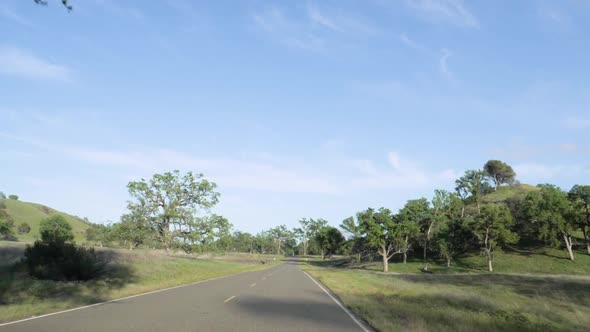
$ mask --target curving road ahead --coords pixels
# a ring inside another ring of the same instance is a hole
[[[264,271],[249,272],[203,282],[110,302],[38,318],[8,324],[0,327],[0,331],[58,331],[62,332],[129,331],[147,332],[152,331],[371,331],[354,318],[314,280],[298,268],[295,261],[291,261]]]

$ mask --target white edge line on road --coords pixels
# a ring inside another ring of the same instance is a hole
[[[225,300],[224,303],[226,303],[230,301],[236,297],[237,296],[231,296],[231,297]]]
[[[369,329],[357,318],[355,316],[352,312],[343,305],[340,301],[330,294],[330,292],[325,289],[322,285],[306,272],[302,271],[305,275],[309,278],[321,289],[344,311],[345,311],[352,320],[365,332],[371,332],[371,330]]]
[[[245,271],[239,273],[222,276],[181,285],[171,287],[133,295],[125,297],[102,302],[96,303],[89,305],[74,308],[42,315],[0,324],[0,327],[19,323],[42,318],[51,316],[70,312],[93,307],[110,303],[129,299],[137,297],[156,293],[170,290],[183,287],[190,286],[206,282],[225,278],[245,273],[252,272],[258,272],[256,271]]]

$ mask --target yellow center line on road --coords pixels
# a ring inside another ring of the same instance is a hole
[[[237,296],[231,296],[231,297],[225,300],[224,303],[226,303],[230,301],[236,297]]]
[[[249,286],[252,287],[253,287],[257,284],[255,283],[254,283]]]

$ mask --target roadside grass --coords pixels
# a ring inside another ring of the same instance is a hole
[[[301,267],[330,288],[352,311],[379,331],[559,331],[587,330],[590,325],[590,276],[543,276],[476,272],[471,273],[439,274],[435,273],[389,274],[363,270],[354,270],[345,268],[323,267],[308,262]]]
[[[268,268],[279,261],[263,255],[227,255],[223,258],[200,259],[194,256],[182,254],[167,255],[161,251],[150,250],[96,249],[100,256],[108,261],[104,277],[86,282],[37,280],[28,276],[21,267],[15,267],[14,263],[20,261],[25,245],[17,243],[0,243],[0,322],[10,321],[67,309],[151,291],[237,273]]]

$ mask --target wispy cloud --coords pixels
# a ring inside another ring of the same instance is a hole
[[[405,0],[406,5],[417,13],[421,17],[434,22],[448,22],[458,26],[475,28],[479,26],[479,22],[477,18],[465,5],[462,0]]]
[[[356,35],[368,35],[376,33],[378,30],[365,19],[358,16],[333,9],[327,8],[322,8],[312,5],[307,5],[305,12],[287,11],[275,6],[266,8],[255,12],[252,16],[253,21],[258,29],[268,34],[278,41],[287,46],[297,48],[309,50],[321,51],[325,50],[328,45],[335,43],[333,38],[335,34],[340,34],[346,38],[351,38]]]
[[[355,161],[354,165],[361,173],[361,175],[353,178],[350,184],[353,188],[364,189],[406,189],[414,187],[422,187],[427,186],[435,188],[439,185],[451,183],[458,175],[454,170],[450,169],[439,171],[431,171],[427,170],[418,162],[403,158],[398,152],[392,151],[387,155],[388,167],[380,169],[371,161],[367,160]]]
[[[301,22],[295,19],[289,17],[283,13],[283,11],[276,7],[272,7],[258,12],[253,15],[253,19],[257,27],[270,35],[279,42],[289,47],[318,51],[323,49],[325,44],[324,39],[312,31]]]
[[[16,23],[29,28],[37,28],[37,26],[30,21],[24,17],[18,14],[14,11],[8,8],[0,8],[0,17],[10,20]]]
[[[399,39],[401,42],[410,48],[422,53],[428,54],[432,53],[429,48],[422,44],[409,37],[404,33],[399,35]]]
[[[13,47],[0,46],[0,74],[20,77],[25,79],[70,81],[72,78],[72,71],[65,66],[52,63],[41,58],[25,50]]]
[[[448,63],[448,59],[452,56],[452,54],[449,50],[445,49],[442,49],[440,58],[439,59],[439,70],[442,75],[446,78],[452,80],[454,77],[453,73],[449,67]]]
[[[572,24],[572,18],[568,13],[561,9],[557,7],[553,6],[549,6],[549,3],[544,3],[539,6],[537,10],[537,14],[539,18],[554,25],[566,28],[570,27]]]

